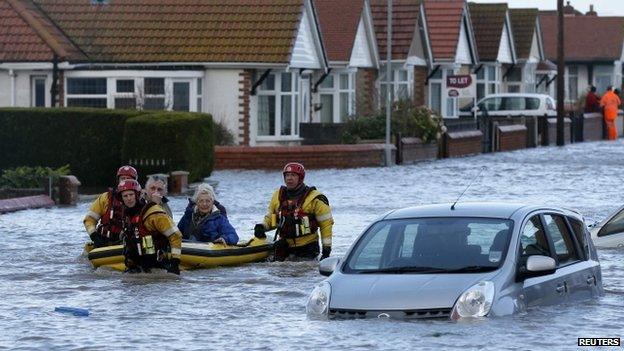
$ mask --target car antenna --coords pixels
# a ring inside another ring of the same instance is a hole
[[[482,166],[480,171],[479,172],[472,180],[469,184],[459,196],[455,202],[451,205],[451,210],[454,210],[457,203],[464,194],[470,187],[474,182],[481,174],[486,168],[486,166]]]

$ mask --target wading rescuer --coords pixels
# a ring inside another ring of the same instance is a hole
[[[116,195],[116,188],[109,188],[107,192],[102,193],[91,205],[89,211],[84,218],[83,222],[86,230],[94,244],[95,247],[101,247],[120,243],[120,234],[122,230],[123,220],[123,203],[120,198]],[[117,172],[117,183],[129,179],[137,180],[138,176],[136,169],[131,166],[127,165],[119,168]]]
[[[613,92],[613,88],[609,86],[606,92],[600,100],[600,106],[603,107],[603,111],[605,124],[607,128],[607,136],[608,140],[616,140],[618,136],[616,125],[616,120],[618,115],[619,105],[621,105],[621,101],[619,97]]]
[[[255,224],[254,235],[259,238],[266,238],[265,232],[274,229],[279,239],[275,243],[275,250],[274,257],[276,261],[283,261],[291,254],[299,258],[316,259],[319,253],[318,230],[320,229],[322,248],[322,254],[321,259],[328,257],[331,253],[333,220],[328,199],[314,187],[310,187],[304,184],[305,170],[303,165],[299,163],[287,163],[283,170],[283,174],[285,185],[275,191],[270,202],[267,214],[263,223]]]
[[[181,252],[182,235],[171,219],[160,205],[153,202],[148,202],[138,211],[134,210],[134,215],[124,217],[123,236],[125,263],[128,272],[148,272],[153,268],[162,268],[171,273],[180,274],[179,267]],[[134,209],[140,198],[141,186],[134,180],[125,180],[120,183],[117,190],[126,210]]]

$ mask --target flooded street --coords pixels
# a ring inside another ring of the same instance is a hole
[[[204,350],[209,349],[263,350],[324,349],[492,349],[577,349],[577,337],[624,337],[624,250],[599,250],[605,294],[600,300],[530,310],[524,315],[459,323],[443,320],[421,321],[365,320],[341,321],[311,321],[306,318],[305,303],[313,287],[322,280],[315,263],[259,263],[239,267],[183,272],[179,278],[169,274],[129,275],[107,270],[94,270],[81,252],[87,236],[81,223],[90,203],[84,202],[77,206],[25,211],[0,215],[0,231],[4,251],[0,257],[0,349],[150,349],[157,345],[170,349]],[[559,148],[541,148],[424,163],[412,166],[342,170],[311,170],[306,173],[306,184],[315,186],[329,198],[335,218],[333,255],[342,255],[366,225],[387,210],[414,205],[454,201],[481,169],[486,168],[460,201],[506,201],[551,204],[575,208],[584,215],[588,224],[606,217],[624,202],[624,141],[582,143]],[[282,182],[281,172],[251,171],[217,171],[210,178],[218,182],[217,199],[227,207],[229,218],[242,240],[252,237],[254,224],[262,219],[272,193]],[[53,312],[56,306],[80,307],[91,311],[87,318]],[[187,199],[172,198],[171,205],[177,223],[183,212]]]

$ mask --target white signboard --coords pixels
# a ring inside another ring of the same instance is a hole
[[[446,91],[447,97],[466,98],[476,98],[476,87],[477,83],[475,74],[465,75],[455,75],[447,76],[446,83]]]

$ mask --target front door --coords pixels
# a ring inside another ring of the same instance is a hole
[[[190,82],[185,81],[181,82],[173,81],[173,105],[172,109],[175,111],[190,111]]]

